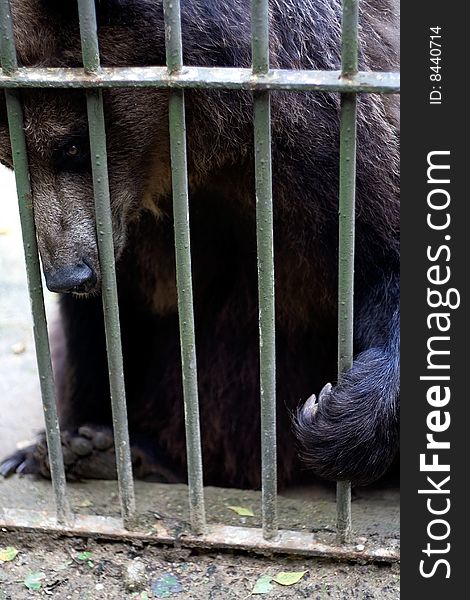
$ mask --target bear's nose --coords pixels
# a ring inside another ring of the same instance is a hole
[[[74,266],[68,266],[52,271],[45,272],[45,276],[47,288],[53,292],[67,292],[86,293],[92,291],[97,281],[96,275],[92,268],[82,260]]]

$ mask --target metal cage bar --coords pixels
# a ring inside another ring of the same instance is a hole
[[[169,118],[175,246],[178,304],[185,417],[190,516],[193,533],[200,534],[205,533],[206,525],[204,499],[202,457],[199,410],[193,299],[191,263],[186,143],[185,104],[184,90],[171,90],[169,98]],[[164,8],[167,66],[170,75],[181,70],[183,63],[180,0],[165,0]]]
[[[122,350],[116,277],[107,159],[106,138],[102,90],[91,90],[86,93],[95,205],[97,237],[102,279],[102,294],[110,387],[114,436],[118,479],[122,515],[124,523],[130,525],[135,511],[135,502],[127,414]],[[78,0],[83,62],[86,71],[91,73],[99,70],[99,53],[95,7],[94,0]]]
[[[19,90],[5,90],[5,94],[13,162],[15,173],[29,293],[34,327],[34,337],[45,423],[50,471],[55,500],[57,521],[62,525],[70,520],[70,510],[66,493],[66,483],[60,432],[57,414],[55,388],[50,351],[39,260],[37,246],[27,152],[23,121],[23,113]],[[0,0],[0,19],[1,27],[0,50],[2,69],[6,75],[14,73],[17,68],[17,60],[9,1]]]
[[[42,68],[38,67],[20,68],[11,75],[0,75],[0,87],[11,88],[92,88],[133,87],[183,89],[189,88],[206,89],[249,90],[247,91],[276,90],[314,92],[352,92],[388,94],[400,92],[400,78],[398,73],[384,72],[360,72],[348,78],[342,77],[341,71],[294,70],[272,69],[268,72],[253,74],[252,69],[244,68],[201,67],[185,66],[178,72],[169,73],[166,67],[152,66],[148,67],[102,67],[98,72],[91,75],[79,68]]]
[[[257,240],[260,350],[261,465],[263,532],[265,539],[274,538],[277,533],[277,456],[276,433],[276,375],[275,352],[275,301],[272,180],[271,139],[271,108],[269,91],[257,91],[253,93],[254,103],[254,132]],[[252,0],[252,62],[253,74],[257,75],[269,72],[269,13],[267,0]]]
[[[0,86],[5,89],[33,318],[37,357],[45,417],[52,481],[57,508],[57,523],[64,528],[72,529],[65,490],[65,479],[37,248],[21,101],[19,88],[86,88],[98,241],[103,282],[102,289],[120,495],[124,524],[130,527],[135,505],[126,408],[112,229],[102,88],[135,87],[168,89],[176,264],[188,465],[189,501],[193,535],[198,541],[209,539],[212,531],[205,521],[191,266],[184,89],[188,88],[240,90],[252,91],[254,100],[254,134],[260,333],[260,373],[261,395],[263,536],[268,547],[288,548],[283,537],[293,532],[277,532],[275,341],[275,314],[270,90],[326,92],[341,93],[340,156],[338,325],[338,377],[353,364],[354,261],[357,93],[399,93],[399,74],[358,71],[358,0],[343,0],[341,71],[283,70],[269,68],[269,0],[252,0],[252,68],[187,67],[183,65],[180,0],[164,0],[167,67],[131,67],[101,68],[94,0],[78,0],[83,62],[84,68],[18,68],[14,43],[9,0],[0,0],[1,34],[1,59]],[[349,541],[351,528],[351,490],[349,482],[337,482],[337,540],[343,544]]]
[[[355,245],[355,216],[357,100],[354,93],[341,94],[340,143],[340,182],[339,205],[339,262],[338,295],[338,377],[351,368],[353,361],[354,259]],[[358,72],[358,0],[343,0],[342,39],[342,75],[346,78],[353,76]],[[340,542],[348,542],[351,532],[351,484],[347,481],[338,481],[337,486],[337,534]]]

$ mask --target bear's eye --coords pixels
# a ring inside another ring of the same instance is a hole
[[[80,173],[88,171],[91,169],[90,160],[88,140],[74,139],[69,139],[58,145],[53,155],[53,161],[56,168],[61,171]]]
[[[69,146],[66,148],[65,153],[69,158],[74,158],[78,156],[80,154],[80,150],[78,146],[74,144]]]

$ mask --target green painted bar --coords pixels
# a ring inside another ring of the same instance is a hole
[[[0,0],[0,52],[3,75],[12,76],[18,67],[13,29],[12,16],[10,6],[10,0]]]
[[[189,498],[191,524],[194,534],[203,534],[206,528],[199,407],[192,282],[189,215],[189,205],[186,146],[185,102],[183,90],[172,90],[169,99],[169,119],[175,246],[177,287],[184,398]],[[168,71],[172,73],[181,69],[183,63],[180,6],[179,0],[165,0],[164,5],[167,63]]]
[[[354,261],[357,93],[399,93],[400,86],[398,73],[358,72],[358,0],[343,0],[342,71],[269,70],[269,19],[268,0],[252,0],[252,69],[192,67],[183,67],[180,0],[164,0],[167,67],[133,67],[101,68],[100,63],[94,0],[78,0],[84,69],[46,68],[18,68],[8,0],[0,0],[0,51],[2,68],[0,84],[5,90],[19,200],[38,363],[46,424],[52,480],[56,500],[58,521],[64,523],[70,515],[65,492],[65,480],[39,264],[37,252],[22,110],[18,88],[86,88],[95,195],[97,230],[103,281],[103,297],[120,491],[124,523],[130,524],[135,504],[126,409],[108,177],[104,113],[101,88],[124,87],[152,87],[170,90],[169,109],[178,294],[185,411],[191,520],[194,534],[205,532],[205,522],[191,267],[184,88],[252,90],[254,98],[254,123],[258,267],[259,282],[263,508],[263,535],[268,540],[277,534],[276,498],[277,492],[276,457],[275,320],[270,90],[341,92],[340,191],[339,220],[338,375],[351,367],[353,358]],[[337,533],[341,544],[351,539],[351,485],[341,480],[337,486]]]
[[[254,75],[264,74],[269,71],[269,7],[268,0],[252,0],[251,20],[252,22],[252,67]]]
[[[99,70],[100,66],[99,45],[97,33],[97,26],[95,2],[88,0],[78,0],[78,5],[82,54],[84,68],[86,73],[94,73]]]
[[[66,484],[60,432],[57,414],[55,387],[51,360],[38,252],[34,220],[32,191],[30,182],[26,143],[23,125],[23,113],[19,91],[5,90],[7,113],[18,198],[27,276],[33,322],[35,345],[47,439],[49,463],[56,507],[57,521],[61,524],[66,524],[70,519],[71,515],[66,492]],[[0,5],[1,38],[0,43],[1,64],[5,72],[11,73],[17,67],[17,63],[10,9],[8,0],[1,0]]]
[[[278,530],[277,519],[277,455],[276,432],[276,375],[275,340],[275,300],[273,218],[271,140],[271,111],[269,91],[259,91],[254,93],[254,138],[255,160],[256,204],[259,306],[261,418],[262,494],[263,533],[265,539],[275,538]],[[269,71],[269,16],[267,0],[252,0],[252,51],[253,73],[257,75]]]
[[[345,93],[341,96],[340,150],[340,188],[339,211],[339,279],[338,302],[338,378],[345,371],[351,368],[353,362],[354,292],[355,213],[356,173],[356,143],[357,99],[355,94]],[[356,76],[358,65],[358,0],[343,0],[342,39],[342,73],[345,78]],[[337,530],[338,540],[342,543],[348,542],[351,534],[351,483],[346,481],[339,481],[337,485]]]
[[[164,11],[165,33],[166,58],[167,68],[167,74],[173,76],[183,69],[183,57],[182,36],[180,0],[164,0],[163,7]]]
[[[338,308],[338,376],[352,367],[353,359],[354,258],[355,224],[355,172],[356,162],[355,158],[356,144],[356,96],[347,94],[342,96],[341,103],[340,179],[339,238],[339,275]],[[349,540],[351,529],[351,484],[346,481],[338,481],[337,486],[337,529],[339,541],[343,543]]]
[[[102,280],[102,293],[113,421],[117,468],[123,524],[130,526],[135,512],[135,502],[127,414],[117,289],[108,174],[105,124],[102,94],[102,90],[87,91],[87,105],[94,192],[97,236]],[[96,20],[93,0],[78,0],[84,67],[86,71],[90,72],[99,67],[99,59]]]
[[[358,68],[358,50],[359,46],[358,35],[359,0],[343,0],[342,30],[341,69],[343,76],[347,77],[356,75]]]
[[[398,73],[382,72],[359,72],[355,75],[346,78],[341,76],[341,71],[287,70],[272,69],[267,73],[253,74],[252,69],[241,68],[194,67],[185,66],[180,72],[169,73],[167,67],[102,67],[98,73],[88,74],[81,68],[21,68],[10,76],[0,75],[0,87],[13,88],[24,87],[67,88],[153,87],[163,89],[170,88],[223,89],[236,90],[241,89],[251,91],[277,90],[313,92],[328,91],[333,92],[396,93],[400,92],[400,78]]]

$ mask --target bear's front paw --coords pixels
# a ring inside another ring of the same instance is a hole
[[[320,476],[333,480],[347,480],[357,484],[364,484],[378,479],[390,465],[397,451],[398,439],[398,420],[386,397],[383,389],[370,389],[363,385],[357,385],[350,379],[346,378],[336,387],[327,384],[320,393],[318,399],[313,394],[298,411],[294,423],[296,435],[301,445],[301,454],[307,466]]]
[[[79,427],[78,432],[73,433],[66,430],[61,432],[62,452],[67,479],[74,480],[83,478],[116,479],[116,469],[112,433],[106,428],[95,428],[88,426]],[[0,474],[5,477],[14,474],[39,474],[50,479],[50,468],[45,435],[41,434],[36,444],[20,450],[3,460],[0,464]]]
[[[96,479],[117,479],[117,471],[113,435],[110,427],[85,425],[74,431],[65,430],[61,432],[62,452],[67,480]],[[135,478],[161,482],[176,483],[184,481],[184,477],[161,452],[154,452],[148,449],[145,444],[132,444],[131,449],[131,459]],[[43,433],[36,444],[18,451],[0,462],[0,475],[7,477],[15,473],[22,474],[38,474],[50,479],[50,466],[45,435]]]

